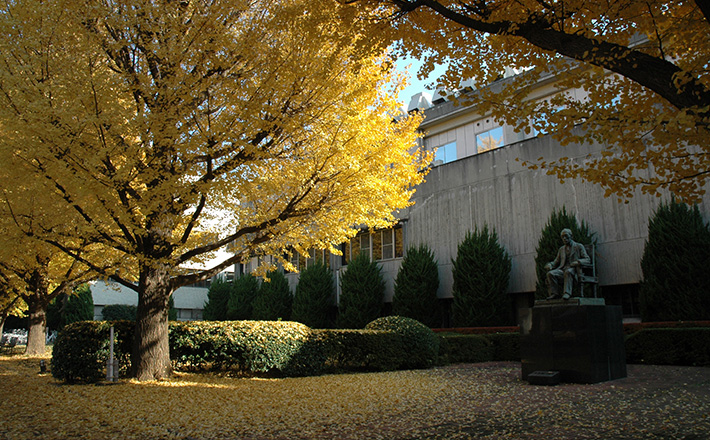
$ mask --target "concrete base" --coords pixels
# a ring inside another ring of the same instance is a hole
[[[539,302],[528,312],[521,324],[521,344],[522,378],[529,381],[531,373],[545,371],[559,371],[561,381],[571,383],[596,383],[626,377],[626,368],[621,306],[607,306],[597,300],[592,304],[569,303],[575,298],[562,303],[558,300]]]
[[[560,373],[557,371],[536,371],[527,375],[527,380],[530,384],[537,385],[556,385],[560,383]]]

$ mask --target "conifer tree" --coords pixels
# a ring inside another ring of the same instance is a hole
[[[395,281],[393,303],[393,314],[415,319],[430,327],[436,327],[441,325],[441,316],[437,294],[439,284],[438,265],[431,250],[425,244],[417,247],[410,247],[404,257]]]
[[[227,306],[228,307],[227,316],[227,320],[246,320],[253,319],[253,302],[259,290],[259,280],[251,274],[244,274],[235,280]]]
[[[553,210],[551,215],[541,234],[536,250],[535,262],[537,278],[535,299],[543,299],[549,297],[546,281],[546,276],[547,272],[544,267],[547,263],[555,260],[557,254],[562,243],[560,236],[561,231],[566,228],[572,230],[572,239],[576,242],[586,245],[596,243],[595,234],[591,232],[589,226],[583,221],[579,223],[574,215],[569,214],[564,206],[559,210]],[[585,296],[589,297],[591,292],[585,292]]]
[[[233,289],[233,283],[218,278],[211,283],[207,294],[208,299],[204,306],[203,315],[203,319],[214,321],[223,321],[227,319],[228,309],[228,302],[231,296]]]
[[[253,311],[254,319],[259,320],[289,320],[291,315],[293,296],[289,286],[288,281],[282,273],[278,271],[270,271],[265,277],[253,302]]]
[[[67,300],[63,315],[63,324],[67,325],[77,321],[93,320],[94,314],[94,307],[93,298],[89,284],[82,284],[74,290],[73,294],[67,297]]]
[[[124,304],[112,304],[105,306],[102,310],[102,314],[103,320],[108,321],[124,320],[135,321],[136,317],[136,306],[132,305]]]
[[[700,214],[697,206],[689,207],[685,204],[673,200],[669,203],[661,203],[649,222],[647,239],[641,263],[643,278],[641,285],[640,300],[641,316],[644,321],[707,320],[710,315],[710,285],[708,281],[708,269],[710,265],[710,230]]]
[[[383,304],[385,289],[385,285],[379,265],[375,262],[370,260],[367,254],[361,253],[348,264],[347,269],[341,277],[341,291],[337,328],[346,328],[359,329],[364,328],[367,324],[380,316]]]
[[[93,320],[94,314],[94,307],[93,298],[89,284],[83,284],[74,290],[72,294],[61,294],[52,300],[47,307],[47,328],[54,330],[60,330],[65,326],[74,322],[89,320]]]
[[[329,311],[333,304],[334,284],[332,272],[325,264],[317,263],[309,266],[301,272],[294,296],[292,320],[300,322],[312,328],[329,328],[332,324],[329,319]]]
[[[468,232],[463,241],[459,245],[456,259],[452,261],[453,267],[453,317],[455,326],[494,326],[505,325],[510,322],[510,313],[511,307],[508,295],[506,294],[511,268],[511,260],[506,251],[498,242],[497,233],[485,227],[480,232],[477,227],[473,233]]]

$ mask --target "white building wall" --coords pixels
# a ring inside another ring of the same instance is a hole
[[[598,145],[570,145],[563,148],[549,136],[528,140],[432,168],[424,183],[418,187],[414,197],[415,205],[409,209],[407,227],[408,246],[424,243],[431,247],[439,263],[441,283],[439,295],[442,299],[451,297],[452,280],[451,260],[456,257],[457,248],[467,231],[486,225],[495,229],[501,243],[512,257],[512,269],[509,292],[534,292],[536,279],[534,258],[540,234],[553,210],[564,207],[579,220],[584,220],[597,235],[599,256],[597,262],[601,285],[634,284],[641,280],[640,261],[647,235],[648,220],[661,202],[659,198],[638,193],[626,203],[618,201],[616,197],[605,198],[602,187],[575,179],[561,183],[556,177],[547,175],[545,171],[527,169],[520,164],[524,160],[533,161],[542,156],[549,160],[564,156],[581,160],[602,148]],[[710,219],[709,195],[699,207],[705,219]]]
[[[94,303],[94,320],[103,320],[101,312],[105,305],[121,304],[137,306],[138,302],[138,295],[136,291],[128,288],[115,282],[109,281],[98,280],[91,283],[91,290]],[[178,288],[173,294],[173,298],[174,306],[178,313],[178,320],[195,320],[202,319],[202,311],[207,300],[207,296],[208,288],[187,286]]]

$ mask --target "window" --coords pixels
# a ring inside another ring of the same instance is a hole
[[[371,240],[370,234],[365,233],[367,234],[358,235],[359,243],[359,253],[364,254],[365,254],[371,257],[370,250],[371,246],[370,243],[370,238]]]
[[[305,256],[300,254],[292,248],[290,260],[291,264],[300,271],[312,266],[316,263],[324,264],[328,267],[330,267],[330,252],[326,249],[311,249]]]
[[[453,161],[457,159],[457,154],[456,141],[443,145],[437,148],[435,153],[434,162],[436,164],[444,164]]]
[[[343,245],[343,265],[347,265],[350,260],[360,253],[365,253],[373,260],[377,261],[403,257],[403,251],[404,247],[403,238],[403,230],[401,225],[397,225],[392,228],[378,230],[373,233],[366,231],[361,232],[354,238]]]
[[[394,258],[395,252],[394,245],[395,241],[394,234],[394,229],[390,229],[381,231],[382,237],[381,241],[382,245],[381,259],[390,259]]]
[[[503,135],[503,131],[502,127],[498,127],[487,131],[477,134],[476,138],[477,146],[477,152],[480,153],[501,147],[504,145]]]

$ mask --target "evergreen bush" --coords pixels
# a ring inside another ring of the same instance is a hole
[[[432,366],[436,361],[439,350],[439,338],[429,327],[418,321],[410,318],[399,316],[387,316],[375,320],[366,325],[366,330],[381,330],[394,332],[402,336],[404,347],[404,352],[398,368],[426,368]]]
[[[111,326],[114,326],[114,357],[119,360],[119,376],[125,376],[131,368],[130,356],[132,349],[135,322],[127,321],[108,322],[104,321],[81,321],[67,325],[59,334],[53,346],[51,364],[51,372],[54,377],[69,383],[78,382],[94,382],[102,380],[105,376],[106,366],[110,351],[109,340]]]
[[[227,320],[228,312],[228,302],[232,293],[234,284],[233,282],[229,282],[222,279],[217,279],[211,282],[207,295],[208,298],[203,309],[203,319],[210,321],[222,321]]]
[[[61,294],[52,300],[48,306],[46,319],[48,328],[54,330],[60,330],[65,326],[74,322],[90,320],[94,319],[94,309],[93,298],[89,284],[82,284],[74,290],[71,295]]]
[[[664,365],[701,366],[710,367],[710,328],[647,328],[639,331],[629,336],[625,342],[626,359],[628,363]]]
[[[178,313],[176,308],[175,308],[173,295],[171,293],[171,295],[168,302],[169,311],[168,309],[168,320],[171,321],[176,321]]]
[[[589,227],[583,220],[580,225],[575,216],[568,213],[563,205],[562,210],[554,210],[542,231],[536,250],[535,264],[537,277],[535,299],[546,299],[549,295],[546,279],[547,271],[544,266],[548,263],[554,261],[560,248],[563,244],[560,237],[561,231],[566,228],[571,230],[572,234],[572,239],[576,242],[587,245],[596,243],[593,232],[591,232]],[[585,286],[585,297],[592,297],[592,290],[586,291],[587,287],[591,290],[592,286]]]
[[[440,336],[443,342],[441,345],[446,348],[441,353],[446,362],[455,363],[468,363],[489,362],[493,360],[494,356],[494,348],[493,343],[489,339],[482,335],[468,334],[448,334]]]
[[[94,319],[94,306],[92,293],[88,284],[82,284],[74,290],[73,295],[69,296],[65,305],[63,321],[65,325],[81,321],[89,321]]]
[[[103,320],[108,321],[126,320],[131,321],[135,321],[137,311],[137,307],[133,305],[121,304],[114,304],[105,306],[102,310],[102,316]]]
[[[277,271],[273,271],[268,273],[262,282],[258,292],[253,302],[253,319],[258,320],[272,321],[279,320],[289,320],[291,315],[293,298],[288,282],[283,273]]]
[[[382,309],[385,291],[385,283],[379,265],[375,262],[370,260],[368,255],[361,253],[350,261],[345,272],[341,275],[341,293],[337,323],[337,328],[361,329],[380,315]]]
[[[259,282],[257,278],[250,274],[244,274],[237,278],[234,282],[227,306],[227,319],[232,320],[248,320],[253,319],[253,302],[259,290]]]
[[[643,277],[640,292],[640,310],[643,321],[706,320],[710,315],[710,284],[708,278],[710,263],[710,231],[704,222],[697,206],[691,208],[684,204],[673,201],[661,204],[649,222],[648,235],[641,262]]]
[[[325,264],[317,263],[309,266],[301,272],[293,301],[292,320],[300,322],[312,328],[330,328],[332,324],[329,319],[329,311],[333,304],[334,284],[332,272]]]
[[[441,316],[437,294],[439,284],[438,265],[431,250],[425,244],[418,247],[411,247],[407,250],[395,280],[392,310],[395,315],[404,316],[417,320],[430,327],[439,327],[441,323]]]
[[[455,325],[460,327],[491,326],[507,325],[511,320],[511,305],[509,297],[506,293],[511,269],[511,260],[507,253],[500,245],[495,231],[489,232],[488,227],[484,226],[480,233],[477,227],[473,233],[468,232],[463,241],[459,245],[456,259],[452,260],[453,266],[453,317]]]

